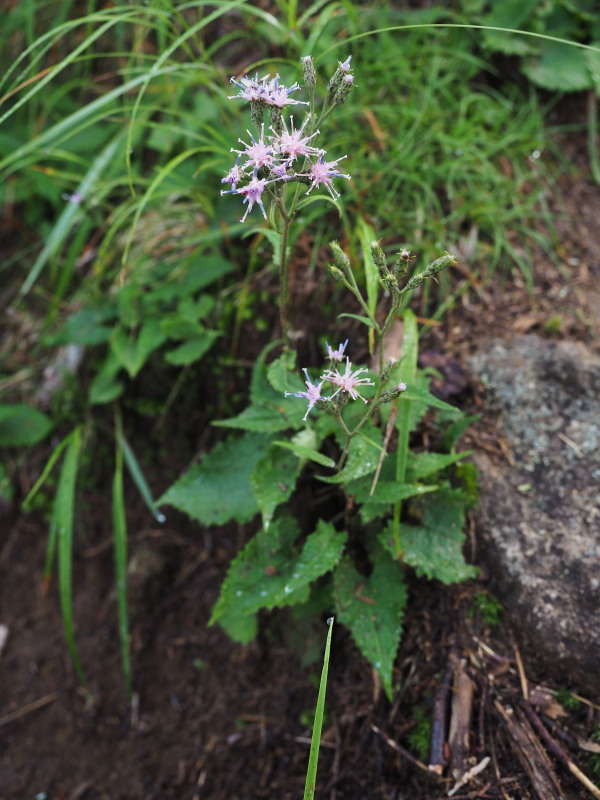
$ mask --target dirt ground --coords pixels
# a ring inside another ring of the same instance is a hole
[[[302,797],[320,663],[306,668],[289,648],[286,627],[265,616],[259,640],[245,647],[232,644],[219,628],[206,625],[228,564],[248,532],[234,527],[209,531],[172,512],[164,526],[154,528],[132,494],[128,520],[135,568],[131,587],[132,643],[135,695],[128,704],[121,677],[113,584],[109,498],[85,492],[74,564],[77,641],[90,689],[79,687],[68,659],[55,586],[44,593],[42,577],[47,525],[36,515],[0,519],[0,624],[7,626],[8,638],[0,656],[0,800],[233,800]],[[540,798],[540,789],[520,759],[512,725],[502,715],[512,708],[522,727],[523,678],[551,689],[578,689],[555,684],[551,662],[537,675],[519,664],[517,649],[506,622],[491,630],[478,615],[470,615],[476,593],[490,589],[482,569],[482,580],[449,588],[414,579],[404,635],[394,676],[400,689],[390,705],[346,632],[335,629],[316,797],[330,800],[403,799],[435,800],[446,796],[454,780],[429,774],[414,762],[419,711],[431,717],[437,690],[463,659],[475,697],[466,737],[473,765],[491,758],[479,775],[452,795],[456,798]],[[459,361],[482,333],[510,336],[528,330],[579,339],[599,349],[600,189],[588,176],[584,135],[566,142],[573,171],[561,177],[550,203],[559,211],[556,265],[539,252],[535,265],[536,287],[532,296],[518,278],[500,286],[497,281],[483,287],[474,284],[466,268],[456,274],[470,285],[427,342],[429,350]],[[467,379],[458,386],[451,401],[484,413],[484,418],[472,432],[469,446],[494,446],[494,420],[486,418],[483,391]],[[561,726],[584,738],[600,725],[600,708],[592,703],[580,703]],[[567,799],[593,796],[553,755],[549,757]],[[170,483],[168,468],[156,464],[157,494]],[[470,528],[467,556],[477,564],[477,529]],[[571,756],[585,771],[588,755],[579,750]],[[559,313],[560,325],[547,324]]]

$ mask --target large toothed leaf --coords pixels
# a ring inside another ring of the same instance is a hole
[[[230,439],[217,445],[199,464],[193,466],[171,486],[163,496],[158,500],[157,505],[169,504],[205,524],[222,524],[229,521],[248,522],[260,510],[251,487],[251,477],[258,461],[268,445],[268,438],[259,434],[248,433],[241,437]]]
[[[275,519],[267,530],[263,529],[251,540],[232,562],[212,614],[209,625],[218,621],[234,639],[239,637],[240,629],[229,624],[234,615],[243,618],[251,617],[259,610],[307,602],[311,583],[334,567],[340,559],[346,539],[345,532],[338,532],[328,523],[320,521],[315,531],[308,536],[301,548],[296,543],[299,533],[296,522],[288,516]]]
[[[349,628],[356,643],[362,653],[378,672],[387,695],[391,700],[392,692],[392,670],[402,631],[402,622],[407,599],[407,592],[401,566],[384,551],[379,550],[372,573],[367,579],[357,571],[349,558],[345,557],[334,570],[334,595],[337,619]]]
[[[301,464],[297,457],[292,453],[279,447],[271,447],[259,458],[251,477],[252,489],[262,515],[264,528],[268,528],[277,506],[289,499],[295,487]]]
[[[444,488],[417,503],[416,509],[422,512],[422,523],[418,525],[400,524],[400,544],[404,561],[415,569],[418,575],[440,580],[444,585],[462,581],[477,575],[477,568],[466,563],[462,551],[465,538],[463,531],[465,520],[465,503],[460,491]],[[391,529],[381,537],[381,541],[392,554],[396,551]]]

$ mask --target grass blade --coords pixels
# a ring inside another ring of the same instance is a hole
[[[60,605],[68,648],[74,670],[79,680],[86,686],[87,681],[79,659],[74,636],[72,591],[72,552],[74,504],[78,465],[82,442],[82,430],[78,427],[71,433],[60,473],[52,517],[52,526],[55,530],[58,543],[58,573]]]
[[[117,410],[116,417],[116,432],[115,469],[112,490],[112,503],[115,573],[117,597],[118,623],[122,670],[127,693],[130,698],[132,694],[132,678],[129,645],[129,627],[127,597],[127,552],[128,548],[123,483],[123,458],[124,454],[121,417]]]
[[[316,778],[323,719],[330,652],[332,634],[334,618],[332,617],[327,620],[329,628],[326,642],[323,665],[315,714],[308,767],[303,800],[312,800],[315,795]]]
[[[403,316],[403,324],[402,359],[399,370],[399,380],[409,386],[414,382],[416,373],[418,353],[418,334],[416,318],[412,310],[406,310]],[[400,398],[396,426],[398,430],[398,437],[396,463],[396,482],[400,484],[405,483],[408,454],[412,401]],[[394,503],[393,527],[394,542],[398,556],[401,556],[400,526],[401,501]]]
[[[147,483],[138,461],[133,451],[124,436],[119,425],[116,430],[117,441],[121,452],[130,473],[146,505],[156,520],[160,523],[166,522],[166,516],[157,510],[156,503],[152,496],[151,491]]]

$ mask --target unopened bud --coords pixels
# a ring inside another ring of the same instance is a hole
[[[394,400],[407,390],[407,387],[405,383],[399,383],[398,385],[382,393],[379,402],[382,403],[390,402]]]
[[[343,62],[338,62],[338,66],[334,74],[329,81],[327,103],[330,104],[339,105],[345,101],[351,89],[354,77],[350,71],[350,62],[352,57],[350,56]]]
[[[377,241],[373,241],[370,245],[371,254],[374,262],[381,276],[384,277],[388,276],[389,271],[387,267],[386,257],[381,247]]]
[[[336,281],[344,281],[345,277],[343,273],[339,268],[331,264],[326,267],[332,276]]]
[[[307,56],[302,58],[304,73],[304,84],[306,89],[311,90],[315,88],[317,76],[312,56]]]
[[[399,279],[405,275],[408,271],[411,254],[409,250],[403,249],[398,255],[398,257],[394,264],[393,269],[393,273],[395,277]]]
[[[336,264],[343,274],[345,274],[351,270],[351,264],[349,258],[336,241],[331,241],[330,245]]]

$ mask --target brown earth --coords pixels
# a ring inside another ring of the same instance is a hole
[[[132,493],[128,519],[135,570],[132,579],[132,649],[135,695],[128,704],[120,669],[110,536],[110,497],[85,493],[74,563],[77,641],[90,689],[79,687],[68,658],[55,586],[45,594],[42,579],[47,524],[35,514],[4,521],[0,538],[0,624],[8,627],[8,639],[0,654],[0,800],[128,800],[294,798],[302,797],[310,734],[309,721],[316,699],[319,664],[305,668],[287,645],[293,622],[278,626],[265,616],[259,640],[245,648],[232,644],[219,628],[206,625],[228,564],[247,534],[237,528],[205,530],[173,513],[160,529],[148,528],[149,518]],[[514,743],[515,729],[526,731],[523,677],[553,689],[578,689],[555,684],[551,662],[537,675],[521,665],[508,628],[503,624],[491,631],[479,614],[471,615],[475,595],[488,589],[483,565],[481,581],[448,588],[414,579],[406,627],[394,675],[399,690],[392,705],[385,698],[368,666],[341,627],[335,630],[316,797],[336,800],[445,798],[454,781],[429,775],[407,757],[416,754],[419,710],[431,717],[435,695],[448,669],[455,676],[462,659],[475,695],[466,741],[474,764],[489,756],[491,762],[453,797],[512,798],[558,797],[519,758],[531,744]],[[466,289],[441,326],[432,330],[426,346],[455,380],[462,357],[483,334],[508,335],[527,330],[585,341],[596,350],[600,346],[598,278],[600,274],[600,188],[588,178],[583,137],[563,143],[571,153],[572,172],[561,176],[553,195],[559,239],[556,264],[540,253],[534,266],[536,288],[531,295],[517,276],[501,286],[497,280],[480,287],[464,266],[456,272]],[[600,725],[600,693],[560,720],[562,729],[585,739]],[[471,432],[468,444],[503,457],[492,419],[485,416]],[[553,754],[549,757],[565,798],[592,797]],[[450,394],[466,408],[486,412],[481,389],[462,378]],[[157,495],[173,477],[172,455],[165,465],[155,464]],[[467,557],[478,564],[476,527],[471,526]],[[571,757],[589,773],[589,754],[577,748]],[[317,644],[320,651],[327,632],[323,624]]]

